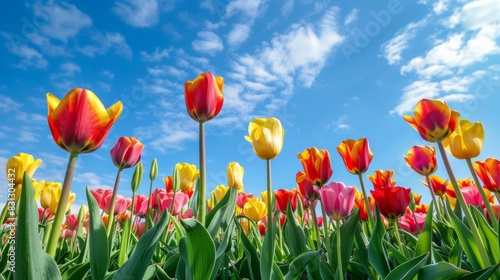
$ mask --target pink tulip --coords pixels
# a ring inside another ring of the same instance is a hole
[[[144,147],[142,143],[134,137],[130,137],[123,136],[118,139],[115,145],[110,152],[114,165],[120,169],[129,168],[134,166],[140,161],[142,152]]]
[[[129,198],[124,198],[123,196],[118,194],[115,199],[115,207],[114,212],[115,216],[121,215],[124,212],[128,209],[131,203],[131,199]],[[111,205],[112,194],[111,190],[108,195],[103,198],[103,208],[104,212],[109,213]]]
[[[324,207],[326,213],[332,220],[339,221],[347,217],[350,213],[352,209],[354,204],[355,188],[351,186],[347,187],[341,182],[332,182],[325,186],[320,189],[320,193],[321,197]]]
[[[193,209],[189,209],[187,210],[183,213],[181,215],[181,219],[186,219],[195,217],[194,216],[192,210]]]
[[[308,200],[309,200],[313,201],[318,199],[320,195],[319,192],[319,188],[310,181],[307,176],[305,172],[299,171],[296,175],[296,181],[300,194]]]
[[[239,192],[237,195],[236,203],[238,206],[239,207],[243,209],[245,204],[246,203],[248,198],[253,198],[253,194],[246,194],[243,192]]]
[[[467,205],[472,205],[477,207],[481,207],[484,205],[484,201],[483,201],[478,189],[474,186],[470,186],[468,187],[464,187],[460,188],[464,197],[465,201]]]
[[[144,231],[145,226],[145,222],[142,222],[138,224],[136,229],[135,233],[138,238],[140,238]]]
[[[102,189],[101,188],[94,190],[90,190],[90,191],[96,200],[98,205],[100,209],[104,209],[104,198],[109,195],[113,195],[112,194],[113,191],[108,189]],[[109,210],[109,205],[108,208]]]
[[[74,231],[70,229],[66,228],[65,227],[62,231],[60,236],[64,238],[71,237],[73,236],[73,233]]]
[[[172,206],[172,201],[174,198],[174,194],[173,192],[165,193],[167,192],[163,192],[158,195],[159,199],[159,203],[160,211],[164,212],[170,210]],[[189,200],[189,196],[183,192],[179,192],[175,194],[175,198],[173,214],[174,216],[180,214],[183,207],[187,204]]]
[[[78,227],[78,215],[76,214],[66,215],[66,225],[68,229],[72,230],[76,230]]]
[[[134,210],[134,214],[141,217],[144,217],[147,212],[149,203],[149,200],[147,196],[146,195],[138,194],[135,198]]]
[[[152,194],[152,196],[151,207],[155,209],[159,209],[159,200],[160,194],[163,195],[167,193],[166,190],[162,189],[155,189]]]
[[[407,214],[403,216],[398,219],[399,225],[402,229],[408,232],[415,234],[419,232],[423,229],[424,221],[425,223],[426,214],[424,213],[415,213],[415,219],[412,213],[407,213]]]

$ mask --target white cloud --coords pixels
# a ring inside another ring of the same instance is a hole
[[[81,69],[78,65],[72,62],[65,62],[60,65],[60,72],[58,73],[54,73],[50,75],[50,79],[53,80],[58,79],[62,77],[72,77],[76,74],[74,73],[80,73]]]
[[[254,19],[258,16],[265,11],[265,5],[268,0],[255,0],[251,1],[243,0],[232,0],[226,7],[226,17],[228,18],[238,14],[244,15],[250,19]]]
[[[90,40],[96,43],[92,45],[88,45],[81,47],[77,47],[78,51],[90,57],[94,57],[98,54],[103,55],[107,53],[112,49],[116,54],[124,56],[128,58],[132,58],[132,52],[129,46],[126,42],[125,37],[119,33],[109,32],[95,32],[90,35]]]
[[[437,15],[444,13],[448,8],[450,4],[450,0],[440,0],[436,2],[435,2],[433,6],[433,10]]]
[[[22,104],[17,102],[10,97],[5,95],[1,95],[0,93],[0,100],[2,100],[2,102],[0,102],[0,112],[3,113],[8,113],[14,111],[16,111],[23,106]]]
[[[407,25],[397,32],[395,37],[390,40],[382,45],[383,51],[383,55],[390,65],[399,63],[402,59],[401,53],[409,47],[409,41],[414,38],[419,28],[426,24],[427,20],[425,18],[417,22],[413,22]]]
[[[126,0],[124,1],[116,1],[114,6],[112,10],[118,16],[127,24],[136,27],[149,27],[153,26],[157,24],[159,20],[159,6],[157,0]]]
[[[186,72],[182,70],[176,68],[170,65],[160,65],[162,66],[157,66],[150,68],[148,68],[148,73],[154,76],[172,76],[176,78],[181,79],[185,77],[186,76]]]
[[[359,10],[357,9],[352,9],[350,13],[347,16],[344,21],[344,25],[346,25],[346,26],[354,22],[358,19],[358,14]]]
[[[235,24],[232,29],[229,33],[227,38],[229,46],[233,47],[237,47],[238,46],[247,40],[250,34],[251,30],[250,26],[245,24]]]
[[[35,133],[26,129],[21,129],[19,133],[19,137],[16,140],[22,143],[33,142],[38,142],[39,138],[39,136]]]
[[[26,70],[27,68],[32,67],[42,69],[47,67],[49,63],[40,52],[33,48],[29,47],[25,45],[13,45],[13,43],[9,43],[11,44],[6,44],[8,50],[12,53],[21,58],[21,61],[17,64],[13,65],[14,67],[19,68]],[[11,36],[4,32],[0,32],[8,41]]]
[[[159,62],[164,58],[169,58],[169,54],[172,50],[171,48],[167,49],[163,49],[161,50],[157,47],[156,47],[154,52],[150,53],[148,53],[145,51],[141,51],[140,53],[143,61],[152,62]]]
[[[111,177],[109,176],[106,177],[92,172],[76,172],[73,180],[76,182],[83,183],[84,185],[89,187],[89,189],[95,189],[99,188],[106,189],[112,189],[112,182],[107,178]],[[107,180],[105,181],[103,183],[103,180]]]
[[[332,127],[334,131],[345,130],[349,129],[351,127],[345,122],[347,118],[346,116],[342,116],[337,119],[338,120],[333,120],[331,123],[326,125],[325,128],[328,129],[332,129]]]
[[[285,0],[285,2],[282,7],[281,10],[282,15],[286,17],[287,16],[293,11],[294,5],[294,0]]]
[[[223,50],[223,44],[221,39],[218,35],[213,32],[207,31],[201,31],[197,33],[198,39],[193,41],[192,44],[193,49],[199,52],[206,53],[211,55],[215,55],[215,53],[216,53]]]
[[[457,22],[460,22],[465,28],[473,30],[480,29],[487,25],[496,25],[500,24],[500,1],[494,0],[477,0],[466,3],[460,10],[457,10],[454,16],[458,18]]]

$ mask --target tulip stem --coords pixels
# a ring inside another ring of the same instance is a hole
[[[436,209],[437,214],[443,218],[442,212],[440,211],[440,207],[437,203],[435,198],[435,194],[433,188],[429,175],[426,175],[425,178],[431,194],[433,204]],[[418,228],[418,223],[417,226]]]
[[[484,243],[479,232],[476,224],[466,203],[462,193],[459,187],[446,154],[442,141],[438,141],[437,144],[445,166],[456,195],[458,201],[465,215],[467,222],[475,240],[476,244],[484,263],[483,268],[491,267],[490,259],[485,249]]]
[[[153,180],[151,180],[150,183],[149,194],[148,207],[146,212],[146,216],[145,231],[144,231],[145,233],[148,229],[148,225],[147,221],[150,216],[151,216],[152,208],[152,196]]]
[[[107,225],[106,230],[108,237],[108,239],[110,242],[109,246],[112,247],[112,244],[113,238],[111,235],[111,230],[113,226],[117,226],[115,224],[115,217],[114,213],[115,207],[115,202],[118,188],[121,176],[122,171],[121,167],[118,171],[116,178],[111,200],[111,203],[108,215],[108,221]]]
[[[200,182],[199,187],[200,187],[198,195],[198,210],[199,212],[198,219],[202,225],[205,225],[206,207],[206,167],[205,144],[205,139],[204,122],[200,120],[199,125],[199,156],[200,174],[199,178]]]
[[[369,201],[369,199],[366,192],[363,179],[362,174],[358,174],[360,183],[362,189],[365,205],[369,222],[369,228],[370,232],[373,227],[374,223],[373,217]]]
[[[336,223],[337,227],[336,228],[336,232],[337,250],[338,268],[340,278],[338,279],[343,280],[344,278],[344,276],[342,264],[342,259],[341,242],[340,225],[340,221],[339,219]]]
[[[320,199],[319,199],[321,203],[323,220],[323,226],[325,245],[327,253],[327,262],[328,264],[331,258],[330,251],[331,249],[330,236],[328,232],[329,226],[323,201]],[[314,205],[311,206],[314,207]]]
[[[315,230],[316,238],[316,242],[314,242],[314,243],[316,247],[315,249],[318,249],[318,245],[320,242],[320,237],[319,228],[317,220],[316,210],[314,206],[314,201],[311,201],[311,211],[312,215],[313,223]]]
[[[47,252],[51,257],[55,258],[58,242],[61,232],[61,227],[63,218],[65,215],[71,188],[71,185],[77,160],[79,154],[75,152],[71,152],[69,158],[64,180],[58,206],[53,222],[52,228],[50,234],[47,248]]]
[[[498,230],[498,221],[495,217],[495,216],[485,192],[482,186],[481,185],[477,175],[473,167],[472,162],[470,158],[467,158],[466,161],[468,165],[470,171],[472,175],[476,185],[486,207],[488,215],[489,215],[490,219],[492,222],[493,227],[495,231]]]
[[[400,253],[406,256],[408,256],[405,252],[403,248],[403,244],[402,244],[398,228],[398,223],[397,218],[393,218],[392,220],[393,224],[393,228],[396,240],[398,244]],[[418,229],[418,225],[417,223],[417,227]]]
[[[273,222],[272,215],[272,210],[273,212],[272,205],[272,197],[270,197],[274,194],[272,193],[271,176],[271,162],[268,158],[266,161],[267,167],[267,221],[268,225]]]

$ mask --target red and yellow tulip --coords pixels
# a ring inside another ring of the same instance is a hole
[[[433,174],[437,168],[436,151],[435,147],[431,146],[414,146],[409,149],[407,154],[404,158],[408,166],[409,166],[416,172],[423,176],[427,176]]]
[[[483,183],[485,188],[491,191],[496,193],[500,193],[500,160],[493,158],[489,158],[484,161],[476,161],[473,165],[475,171]]]
[[[320,152],[316,147],[312,147],[304,150],[303,152],[297,155],[303,167],[308,179],[315,185],[320,187],[328,182],[333,173],[329,152],[323,148]]]
[[[368,140],[365,138],[360,138],[359,140],[349,139],[342,141],[338,147],[337,145],[337,150],[344,162],[346,168],[350,173],[355,174],[361,174],[365,173],[368,169],[372,159],[373,159],[373,154],[370,149]]]
[[[212,119],[218,115],[222,107],[224,99],[222,92],[224,81],[221,76],[215,77],[211,72],[205,72],[196,77],[193,81],[186,81],[184,86],[186,106],[188,113],[192,119],[198,122],[205,122]]]
[[[380,188],[390,187],[394,187],[396,183],[396,181],[392,179],[394,172],[393,170],[376,170],[373,175],[373,176],[368,175],[368,178],[372,183],[375,189]]]
[[[143,150],[144,146],[139,140],[134,137],[129,137],[123,136],[118,139],[115,145],[110,152],[112,160],[115,166],[121,169],[129,168],[135,166],[139,162],[141,158],[141,154]]]

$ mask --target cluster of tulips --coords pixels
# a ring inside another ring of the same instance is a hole
[[[136,137],[120,137],[110,152],[112,162],[118,168],[114,189],[86,189],[87,205],[82,205],[78,213],[69,213],[76,196],[70,189],[78,155],[96,151],[102,146],[112,125],[118,120],[122,110],[120,101],[106,109],[94,93],[85,89],[73,89],[61,100],[48,93],[48,123],[56,144],[70,154],[63,183],[34,180],[35,172],[43,161],[23,152],[9,159],[6,167],[9,184],[15,191],[8,197],[16,201],[15,215],[10,215],[6,205],[1,216],[3,245],[0,266],[4,279],[308,279],[426,279],[500,279],[499,219],[500,161],[494,158],[472,162],[480,154],[484,139],[483,124],[460,119],[460,115],[441,100],[423,99],[416,104],[414,115],[403,117],[430,145],[411,147],[404,158],[409,167],[421,176],[433,199],[429,204],[421,203],[421,196],[394,182],[394,170],[376,170],[367,177],[374,187],[366,187],[364,179],[374,155],[366,138],[344,140],[336,148],[347,170],[359,178],[359,186],[347,186],[341,182],[331,181],[333,173],[329,151],[310,147],[296,155],[303,168],[296,175],[297,188],[272,190],[271,161],[279,155],[284,143],[285,131],[277,118],[257,118],[250,122],[246,139],[267,166],[267,189],[258,197],[244,191],[244,169],[237,161],[227,164],[227,185],[211,186],[215,189],[207,197],[204,124],[217,116],[223,105],[223,79],[210,73],[203,73],[194,80],[185,82],[186,109],[191,118],[199,123],[199,164],[176,163],[171,176],[164,177],[159,188],[153,188],[159,172],[155,158],[149,171],[149,193],[137,194],[144,173],[141,157],[144,146]],[[460,180],[456,179],[447,157],[447,152],[456,158],[465,160],[471,171]],[[134,167],[131,183],[132,196],[128,198],[119,194],[121,173]],[[449,177],[445,180],[434,174],[437,169],[437,149]],[[15,249],[5,240],[15,234]]]

